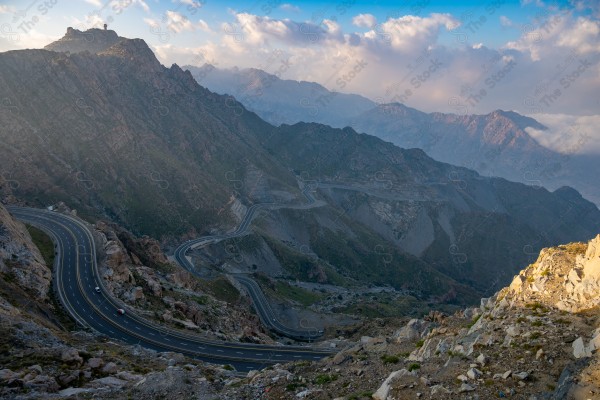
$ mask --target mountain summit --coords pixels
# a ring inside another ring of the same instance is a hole
[[[88,51],[92,53],[98,53],[107,49],[125,38],[118,36],[114,30],[105,30],[95,28],[83,31],[68,27],[65,36],[58,40],[44,47],[44,49],[53,51],[62,52],[79,53],[84,51]]]

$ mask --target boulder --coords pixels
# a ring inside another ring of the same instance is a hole
[[[466,383],[462,383],[460,388],[458,393],[469,392],[476,390],[474,389],[476,388]]]
[[[127,371],[122,371],[116,374],[117,378],[128,381],[139,381],[143,378],[142,376],[137,374],[133,374]]]
[[[117,365],[113,362],[109,362],[102,368],[102,372],[106,374],[113,374],[117,372],[118,370],[118,369]]]
[[[394,337],[398,343],[399,342],[417,340],[424,337],[428,334],[431,329],[432,322],[430,322],[418,319],[411,319],[406,325],[394,334]]]
[[[61,356],[61,360],[66,363],[71,363],[81,365],[83,361],[83,359],[79,354],[78,350],[73,348],[67,348],[62,351]]]
[[[58,378],[58,382],[59,382],[61,386],[65,387],[70,385],[70,384],[78,379],[79,379],[80,374],[80,370],[74,370],[69,373],[61,375]]]
[[[586,278],[596,280],[600,279],[600,235],[598,235],[588,243],[588,247],[584,256],[578,256],[577,261],[578,264],[583,266],[583,272]]]
[[[130,293],[129,296],[129,300],[133,302],[140,300],[143,300],[145,297],[143,292],[143,288],[139,286],[132,288]]]
[[[372,396],[372,400],[386,400],[390,391],[392,383],[397,379],[403,376],[410,374],[409,370],[404,369],[392,372],[379,388]]]
[[[530,375],[526,372],[520,372],[518,373],[513,373],[513,377],[514,377],[522,381],[527,379],[529,376]]]
[[[9,369],[3,369],[1,370],[0,371],[0,381],[6,381],[4,382],[10,381],[19,377],[19,374]]]
[[[443,386],[438,384],[431,387],[431,396],[451,394],[452,392],[448,389]]]
[[[103,359],[99,358],[90,358],[87,362],[87,366],[92,369],[97,369],[101,367],[105,364],[104,363]]]
[[[572,344],[573,352],[573,356],[578,359],[580,358],[589,357],[591,356],[591,352],[589,348],[590,347],[585,346],[584,341],[582,337],[578,337]]]
[[[521,330],[518,326],[514,325],[511,325],[506,328],[506,334],[511,337],[515,337],[520,335],[521,334]]]
[[[487,357],[482,353],[480,353],[476,360],[481,366],[485,366],[485,365],[487,362]]]
[[[97,379],[90,382],[90,386],[101,388],[102,387],[114,387],[112,388],[121,387],[128,383],[127,382],[127,381],[113,377],[105,377],[103,378]]]
[[[482,372],[476,368],[471,368],[467,371],[467,375],[470,379],[475,380],[482,376]]]
[[[52,377],[45,375],[37,375],[32,380],[24,382],[24,387],[30,389],[42,392],[52,393],[57,392],[60,388],[54,377]]]

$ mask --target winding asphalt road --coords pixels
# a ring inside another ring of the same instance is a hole
[[[240,224],[235,230],[229,233],[221,235],[217,235],[205,236],[185,242],[176,249],[174,253],[175,260],[185,269],[193,274],[198,275],[193,264],[185,254],[190,250],[227,239],[241,236],[246,233],[257,211],[264,209],[273,209],[286,208],[305,209],[313,207],[317,205],[317,201],[310,192],[315,189],[316,185],[305,185],[302,192],[307,200],[306,204],[300,205],[292,205],[273,203],[265,203],[255,204],[249,207]],[[237,274],[233,276],[242,285],[243,285],[250,296],[253,304],[263,324],[266,328],[286,337],[301,341],[313,341],[318,339],[323,335],[323,331],[315,328],[303,329],[298,329],[286,326],[279,320],[271,307],[269,302],[258,284],[247,275]]]
[[[55,244],[56,254],[53,277],[54,289],[60,301],[78,324],[127,343],[136,344],[159,351],[175,351],[210,363],[231,365],[241,372],[263,368],[274,363],[301,360],[316,360],[332,354],[331,351],[299,346],[275,346],[213,341],[163,327],[138,316],[125,305],[111,296],[104,286],[98,270],[95,245],[90,229],[77,218],[50,211],[30,208],[8,207],[9,211],[18,219],[41,229],[51,236]],[[127,310],[125,315],[118,314],[116,310],[120,308]],[[97,286],[101,288],[99,294],[93,289]]]

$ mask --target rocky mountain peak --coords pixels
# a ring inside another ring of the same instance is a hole
[[[523,130],[528,127],[530,127],[539,130],[547,130],[548,128],[533,118],[528,117],[512,111],[495,110],[488,115],[493,118],[501,117],[505,118],[509,120],[513,123],[519,128]]]
[[[140,39],[123,39],[106,49],[98,53],[98,55],[105,56],[114,56],[135,62],[135,64],[139,66],[150,67],[159,71],[162,67],[155,55],[144,40]]]
[[[124,39],[118,36],[114,30],[106,30],[94,28],[83,31],[68,27],[65,36],[58,40],[44,47],[44,49],[51,51],[77,53],[87,51],[91,53],[97,53],[105,50]]]

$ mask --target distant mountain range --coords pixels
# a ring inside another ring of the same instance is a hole
[[[600,157],[571,154],[561,154],[543,147],[525,131],[528,127],[546,131],[545,126],[533,119],[514,112],[498,110],[486,115],[461,115],[437,113],[425,113],[399,103],[377,104],[361,96],[330,91],[316,83],[284,80],[260,70],[252,69],[218,69],[208,64],[201,67],[186,66],[200,84],[217,93],[232,95],[248,108],[275,125],[303,122],[316,122],[338,127],[350,126],[360,132],[371,134],[405,148],[421,148],[435,159],[473,169],[486,176],[497,176],[535,186],[544,186],[551,190],[564,186],[572,186],[578,190],[588,199],[600,206],[600,188],[590,170],[600,170]]]
[[[305,200],[298,187],[303,184],[318,183],[317,196],[325,205],[309,209],[265,211],[256,233],[265,245],[258,256],[279,263],[291,279],[311,279],[331,283],[385,284],[408,292],[424,301],[466,303],[508,282],[513,274],[544,246],[578,240],[588,240],[600,231],[600,211],[570,187],[552,191],[499,179],[483,177],[471,170],[436,161],[418,149],[403,149],[374,136],[314,123],[272,126],[230,96],[216,94],[199,85],[188,72],[173,64],[169,69],[161,65],[143,40],[119,38],[113,31],[95,30],[83,32],[69,29],[65,37],[44,50],[23,50],[0,53],[0,99],[11,99],[0,107],[0,191],[8,202],[23,200],[30,205],[43,206],[64,201],[90,220],[101,217],[116,221],[137,233],[177,242],[200,232],[231,230],[245,208],[257,203],[302,204]],[[513,114],[499,113],[490,122],[516,119]],[[399,105],[397,110],[413,113]]]

